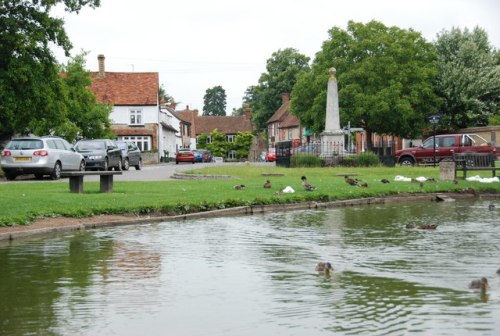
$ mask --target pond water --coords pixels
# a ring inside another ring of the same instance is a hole
[[[500,331],[500,277],[495,273],[500,266],[500,205],[491,212],[488,208],[489,201],[457,202],[376,205],[320,210],[297,211],[241,217],[226,217],[107,228],[0,245],[0,335],[325,335],[498,335]],[[491,288],[485,295],[468,288],[468,282],[482,276],[487,276]],[[335,269],[331,276],[317,275],[314,270],[317,261],[330,261]],[[436,230],[428,231],[405,228],[406,224],[440,224]]]

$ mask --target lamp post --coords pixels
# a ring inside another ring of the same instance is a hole
[[[436,125],[439,123],[440,119],[440,115],[432,115],[428,117],[429,122],[433,125],[433,166],[436,167],[436,143],[435,139],[436,133]]]

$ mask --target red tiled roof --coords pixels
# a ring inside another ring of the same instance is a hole
[[[301,124],[300,123],[299,119],[295,116],[288,112],[283,116],[281,123],[279,124],[279,128],[292,128],[297,127]]]
[[[199,116],[195,117],[196,135],[203,134],[207,134],[211,133],[215,129],[217,129],[219,133],[230,134],[235,134],[239,132],[250,132],[254,129],[251,123],[251,119],[247,116],[243,115],[244,116]]]
[[[281,121],[285,114],[289,111],[290,101],[287,94],[282,97],[282,104],[278,109],[271,117],[267,122],[267,124],[268,124]]]
[[[115,105],[158,105],[159,76],[157,72],[148,72],[144,73],[136,72],[105,72],[104,78],[100,78],[98,72],[91,72],[90,75],[92,79],[91,89],[96,95],[98,102],[103,103],[109,103]]]

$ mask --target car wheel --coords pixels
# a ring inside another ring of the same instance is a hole
[[[106,158],[104,162],[103,170],[106,171],[110,168],[109,167],[108,158]]]
[[[61,164],[60,162],[56,162],[50,176],[52,180],[59,180],[61,177]]]
[[[43,176],[45,175],[41,174],[35,174],[35,178],[39,180],[43,179]]]
[[[122,169],[126,171],[129,170],[130,166],[129,158],[125,158],[125,160],[123,162]]]
[[[400,163],[401,166],[413,166],[415,162],[414,161],[411,157],[405,157],[401,159],[399,163]]]
[[[6,179],[10,181],[15,180],[17,176],[16,174],[10,174],[6,173],[5,176]]]
[[[115,171],[122,171],[122,159],[121,156],[117,164],[114,168]]]
[[[136,166],[135,164],[135,169],[137,170],[141,170],[142,168],[142,160],[141,158]]]
[[[86,167],[85,160],[83,160],[80,162],[79,171],[85,171]]]

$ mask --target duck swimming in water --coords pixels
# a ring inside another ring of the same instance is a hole
[[[478,289],[485,290],[489,287],[487,278],[483,277],[480,279],[474,280],[470,282],[469,287],[471,289]]]
[[[436,224],[424,224],[426,225],[421,225],[417,227],[417,229],[426,230],[432,230],[436,229],[438,225]]]
[[[316,265],[315,270],[320,274],[330,275],[330,271],[333,271],[333,267],[332,267],[331,263],[327,262],[320,262]]]

